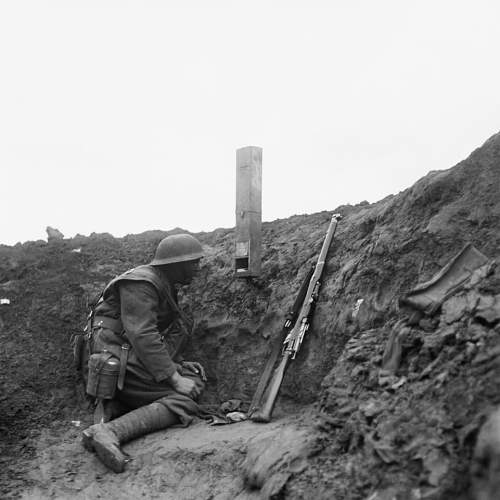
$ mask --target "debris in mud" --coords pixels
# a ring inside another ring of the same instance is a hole
[[[226,418],[231,422],[240,422],[246,420],[247,418],[246,414],[242,412],[234,411],[235,412],[230,412],[226,414]]]
[[[352,316],[354,319],[358,315],[359,311],[360,308],[364,300],[365,299],[357,299],[355,304],[352,310]]]
[[[487,272],[491,269],[491,265],[486,256],[470,244],[468,244],[455,256],[430,280],[419,285],[409,292],[400,300],[400,304],[415,308],[429,315],[434,314],[446,299],[457,292],[468,280],[472,283],[481,278]],[[482,268],[479,273],[476,272]]]
[[[462,453],[448,434],[459,422],[453,423],[449,418],[456,419],[457,414],[446,417],[444,404],[455,391],[448,384],[456,381],[461,371],[470,370],[472,366],[498,358],[498,345],[478,358],[473,356],[479,348],[483,351],[485,338],[499,343],[498,334],[488,331],[484,321],[476,325],[478,303],[488,304],[491,321],[495,322],[496,295],[484,295],[484,291],[491,288],[489,283],[496,283],[497,277],[492,275],[496,266],[482,258],[480,273],[473,270],[452,289],[443,293],[441,317],[434,330],[403,326],[404,320],[397,321],[389,332],[378,375],[379,385],[387,391],[400,390],[410,379],[414,383],[402,394],[386,392],[392,403],[391,407],[371,399],[359,406],[359,414],[351,414],[344,422],[344,429],[349,428],[348,442],[350,451],[353,443],[359,442],[359,433],[363,436],[365,461],[371,453],[387,465],[410,461],[414,464],[420,463],[417,476],[420,483],[423,479],[432,489],[429,498],[441,498],[447,488],[454,488],[448,479],[453,468],[457,453]],[[340,416],[344,414],[342,403],[338,397],[341,379],[345,380],[346,386],[359,397],[373,387],[368,376],[373,366],[369,356],[360,353],[376,350],[373,340],[375,335],[382,333],[372,330],[350,339],[343,354],[349,362],[368,364],[365,370],[356,370],[356,374],[365,374],[364,380],[345,379],[346,371],[342,357],[330,376],[335,382],[336,389],[324,400],[324,407],[330,414]],[[407,498],[411,483],[398,488],[390,487],[396,498]],[[408,427],[409,434],[401,433],[409,422],[416,426],[418,421],[427,423],[421,430],[422,434],[416,434]],[[487,439],[480,436],[475,455],[485,453]],[[429,401],[436,400],[431,410],[423,392],[430,390],[437,398],[428,397]],[[379,417],[385,413],[386,417],[401,415],[390,425]],[[473,414],[478,409],[469,401],[461,413],[469,411]],[[491,434],[491,422],[482,433]],[[374,498],[384,498],[383,493],[373,493]],[[494,381],[500,381],[500,373],[494,373]],[[477,474],[479,457],[472,472]],[[464,483],[456,493],[466,491]],[[402,377],[393,384],[396,374]],[[478,395],[469,393],[468,398]],[[413,434],[413,440],[407,440]]]

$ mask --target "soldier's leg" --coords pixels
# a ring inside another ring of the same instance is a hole
[[[94,424],[103,423],[108,422],[126,413],[131,409],[118,400],[116,399],[107,400],[101,399],[97,399],[95,404],[94,411]]]
[[[83,444],[87,449],[95,451],[104,464],[116,472],[122,472],[129,457],[120,449],[120,445],[140,436],[178,424],[188,425],[199,412],[199,408],[196,402],[187,396],[177,393],[167,382],[157,383],[143,380],[132,371],[127,371],[124,389],[117,394],[117,398],[124,404],[130,408],[136,408],[128,413],[107,423],[101,423],[90,427],[83,432]],[[199,375],[187,370],[182,370],[181,374],[193,379],[202,390],[204,384]]]
[[[179,423],[177,415],[161,403],[156,402],[136,409],[108,423],[96,424],[83,431],[83,445],[91,451],[95,451],[102,462],[114,472],[122,472],[129,457],[121,450],[120,445],[133,439],[155,431],[163,429]]]

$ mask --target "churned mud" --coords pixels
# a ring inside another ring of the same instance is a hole
[[[132,442],[123,448],[133,457],[124,473],[118,475],[106,469],[97,458],[86,453],[79,444],[79,430],[61,426],[61,434],[54,435],[54,429],[43,431],[37,442],[36,457],[28,474],[32,486],[23,492],[22,499],[52,498],[71,499],[106,498],[114,499],[167,498],[186,500],[197,498],[230,499],[246,499],[259,498],[259,490],[246,489],[241,467],[249,444],[265,431],[267,441],[281,434],[283,429],[292,429],[298,432],[291,418],[275,421],[264,428],[255,423],[243,422],[225,426],[210,426],[200,422],[188,429],[173,429],[152,434]],[[292,447],[296,446],[288,437],[286,444]]]
[[[273,338],[279,331],[309,265],[316,261],[332,212],[344,214],[329,254],[313,323],[297,359],[290,366],[282,388],[275,420],[269,424],[241,423],[217,427],[201,423],[187,429],[171,429],[131,442],[125,449],[135,458],[121,476],[106,471],[96,458],[81,447],[78,437],[91,418],[72,365],[69,338],[83,325],[87,299],[95,296],[110,278],[128,268],[148,261],[165,232],[157,231],[117,238],[104,234],[0,247],[0,299],[10,300],[0,305],[0,429],[2,442],[0,492],[2,498],[156,498],[189,499],[264,498],[373,500],[404,499],[466,499],[478,483],[469,473],[478,429],[500,401],[500,134],[495,135],[456,167],[430,173],[407,190],[377,202],[337,207],[334,199],[326,212],[296,216],[263,224],[262,276],[251,281],[232,277],[234,232],[231,228],[198,234],[207,254],[196,282],[182,292],[181,305],[196,321],[197,327],[185,357],[204,363],[210,380],[203,402],[214,406],[232,398],[250,402]],[[435,276],[469,242],[489,259],[487,269],[454,291],[434,314],[416,316],[401,306],[399,299],[411,289]],[[388,345],[396,354],[387,366]]]

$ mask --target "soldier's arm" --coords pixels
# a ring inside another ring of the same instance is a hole
[[[121,318],[126,335],[136,355],[157,382],[171,378],[177,372],[177,367],[169,354],[165,345],[161,340],[160,334],[157,323],[159,297],[153,285],[146,282],[130,281],[124,281],[119,287],[121,306]]]

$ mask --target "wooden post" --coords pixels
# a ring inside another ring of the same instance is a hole
[[[261,234],[262,212],[262,147],[248,146],[237,150],[236,158],[237,162],[236,183],[236,237],[235,260],[235,273],[237,277],[254,277],[260,275],[261,265]]]

